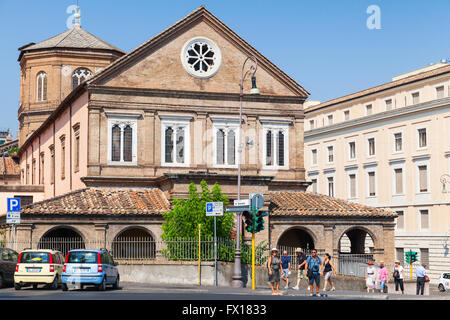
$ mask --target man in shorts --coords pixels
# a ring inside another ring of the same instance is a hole
[[[288,255],[287,251],[283,251],[283,254],[281,258],[283,272],[282,270],[281,280],[282,278],[285,282],[286,280],[286,285],[285,289],[288,289],[289,280],[288,276],[289,278],[291,263],[291,257],[289,256]]]
[[[299,290],[300,283],[301,279],[305,279],[306,275],[305,272],[306,256],[299,247],[296,249],[297,257],[298,272],[297,277],[297,283],[295,287],[292,288],[295,290]]]
[[[312,251],[312,255],[306,259],[305,269],[307,270],[307,275],[309,279],[309,282],[310,296],[314,296],[319,295],[320,287],[320,274],[323,267],[323,265],[322,261],[318,255],[317,254],[317,250],[313,249]],[[315,281],[316,287],[316,294],[313,293],[313,285]]]

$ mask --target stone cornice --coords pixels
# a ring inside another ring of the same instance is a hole
[[[138,88],[116,87],[92,85],[88,85],[88,89],[90,93],[117,95],[145,96],[156,97],[175,98],[205,100],[234,101],[240,102],[240,95],[237,93],[203,92],[176,90],[150,89],[146,88]],[[293,104],[302,104],[305,99],[298,96],[285,96],[263,95],[257,95],[246,94],[242,97],[244,102],[278,103]]]

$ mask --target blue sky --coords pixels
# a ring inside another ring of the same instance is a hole
[[[194,0],[137,1],[79,0],[83,28],[106,41],[128,52],[179,20],[202,4],[232,29],[310,92],[310,99],[324,101],[390,81],[393,76],[450,57],[450,0],[421,1],[417,0],[291,0],[272,1],[260,0]],[[71,15],[66,12],[68,6],[76,4],[76,0],[32,0],[26,1],[0,0],[0,68],[2,76],[0,80],[1,109],[0,128],[11,128],[15,137],[18,128],[17,111],[19,104],[19,69],[17,48],[30,42],[39,42],[66,30],[66,20]],[[378,5],[381,11],[381,30],[368,30],[366,23],[370,15],[366,12],[369,5]]]

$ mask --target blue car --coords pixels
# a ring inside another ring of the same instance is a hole
[[[105,291],[107,285],[111,285],[116,290],[119,286],[119,281],[120,277],[117,267],[118,263],[114,262],[109,252],[105,249],[96,250],[90,249],[77,249],[68,252],[63,269],[61,281],[63,291],[68,291],[68,285],[79,285],[82,290],[85,285],[95,285],[99,291]]]

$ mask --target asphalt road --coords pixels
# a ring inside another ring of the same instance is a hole
[[[116,290],[108,288],[105,292],[98,291],[93,287],[88,287],[81,290],[76,288],[72,288],[66,292],[59,290],[53,290],[47,289],[41,286],[35,290],[30,287],[19,290],[12,288],[4,288],[0,289],[0,300],[196,300],[200,301],[207,300],[383,300],[416,299],[450,300],[450,293],[445,293],[433,292],[433,296],[404,296],[393,294],[388,295],[376,293],[369,294],[362,292],[337,291],[333,292],[327,292],[328,297],[310,297],[308,292],[305,290],[296,291],[291,289],[287,290],[280,290],[282,296],[272,296],[270,289],[262,288],[252,291],[248,288],[244,288],[238,289],[226,287],[221,287],[169,286],[164,287],[145,284],[129,283],[121,283],[120,289]]]

